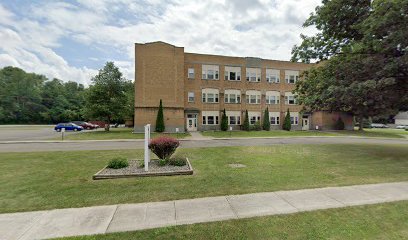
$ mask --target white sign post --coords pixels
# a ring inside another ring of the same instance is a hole
[[[62,142],[64,139],[65,128],[62,128],[61,130]]]
[[[146,124],[148,125],[145,125],[145,140],[144,157],[144,168],[146,172],[148,171],[148,167],[150,160],[150,152],[148,146],[150,142],[150,124]]]

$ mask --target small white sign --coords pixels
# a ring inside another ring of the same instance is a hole
[[[178,128],[175,129],[177,134],[179,132],[179,128]]]
[[[62,127],[61,132],[65,132],[65,128],[63,128]]]
[[[233,127],[231,125],[230,127],[230,131],[232,131]]]

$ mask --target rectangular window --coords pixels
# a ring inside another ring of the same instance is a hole
[[[270,96],[270,95],[268,96],[267,94],[266,99],[266,103],[269,104],[279,104],[279,96]]]
[[[202,93],[202,102],[205,103],[206,101],[206,93]]]
[[[260,104],[260,97],[262,96],[258,95],[246,95],[246,99],[248,104]]]
[[[217,65],[202,65],[202,79],[207,80],[218,80],[219,78],[219,66]]]
[[[190,79],[194,79],[195,75],[194,72],[194,68],[188,68],[188,78]]]
[[[299,79],[299,72],[297,71],[285,71],[285,77],[286,83],[291,84],[295,84]]]
[[[202,92],[202,102],[205,103],[218,103],[219,101],[219,97],[218,90],[210,89],[203,89]]]
[[[250,82],[260,82],[261,78],[261,69],[259,68],[246,68],[246,80]]]
[[[295,105],[297,104],[297,100],[296,100],[295,96],[285,96],[285,103],[288,105]]]
[[[202,119],[203,125],[204,125],[208,124],[206,122],[206,116],[203,116],[203,121]]]
[[[225,95],[224,99],[225,103],[240,103],[240,95],[238,94],[234,94],[230,93],[232,94],[225,94]]]
[[[194,102],[195,101],[195,97],[194,92],[188,92],[188,102]]]
[[[250,124],[253,125],[257,122],[260,121],[260,116],[251,116],[250,119]]]
[[[296,116],[292,116],[290,117],[291,125],[298,125],[298,117]]]
[[[266,78],[267,82],[272,83],[279,83],[280,81],[280,72],[279,70],[271,69],[266,69]]]
[[[236,81],[240,81],[241,79],[241,67],[234,67],[226,66],[225,69],[225,80]]]
[[[217,125],[219,124],[219,120],[218,116],[210,115],[203,115],[203,125]]]
[[[240,117],[241,116],[228,116],[229,120],[229,125],[239,125],[241,124]]]
[[[273,116],[271,117],[270,118],[270,124],[273,125],[279,125],[280,123],[280,119],[279,118],[281,117]]]

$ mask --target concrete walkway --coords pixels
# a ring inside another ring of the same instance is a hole
[[[199,132],[197,131],[192,131],[194,132],[189,132],[190,136],[185,138],[187,140],[209,140],[213,139],[212,137],[204,136]]]
[[[61,209],[46,211],[0,214],[0,238],[9,240],[16,239],[40,239],[69,236],[86,235],[138,230],[168,226],[244,218],[269,215],[285,214],[323,209],[336,208],[359,205],[371,204],[404,200],[408,200],[408,182],[390,183],[311,189],[259,193],[240,195],[213,197],[149,203],[111,205],[81,208]]]

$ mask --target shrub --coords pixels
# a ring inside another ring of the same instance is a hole
[[[225,109],[224,108],[223,113],[221,120],[221,130],[223,131],[227,131],[228,129],[228,117],[227,117]]]
[[[284,130],[290,131],[291,130],[291,126],[290,115],[289,109],[288,108],[287,113],[284,120],[283,129]]]
[[[163,110],[162,101],[160,98],[160,103],[158,112],[156,122],[156,126],[155,128],[156,132],[164,132],[165,128],[164,121],[164,117]]]
[[[169,160],[169,164],[175,166],[183,166],[187,164],[187,162],[185,158],[179,157],[175,157],[177,158],[172,158]]]
[[[165,136],[161,136],[151,140],[149,144],[149,149],[161,159],[164,160],[168,160],[171,156],[176,150],[179,147],[180,143],[177,139]]]
[[[262,128],[260,122],[261,121],[256,121],[252,128],[253,130],[258,131],[262,130]]]
[[[116,157],[118,158],[114,158],[110,160],[108,164],[108,168],[117,169],[124,168],[128,166],[129,164],[126,158],[120,157]]]
[[[266,108],[264,113],[263,124],[263,129],[267,131],[271,130],[270,129],[271,124],[270,126],[269,112],[268,108]]]
[[[248,110],[246,110],[245,115],[245,117],[242,128],[243,130],[248,131],[250,130],[249,119]]]
[[[345,129],[345,125],[342,119],[341,118],[340,116],[335,123],[334,125],[334,129],[337,130],[343,130]]]

